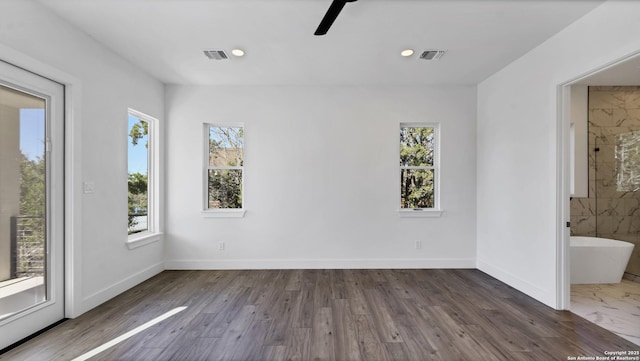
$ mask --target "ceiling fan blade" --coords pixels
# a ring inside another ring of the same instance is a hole
[[[333,1],[322,20],[314,34],[315,35],[325,35],[347,2],[352,2],[357,0],[333,0]]]

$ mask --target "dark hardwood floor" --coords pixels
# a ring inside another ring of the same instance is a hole
[[[631,343],[567,311],[555,311],[477,270],[264,270],[260,271],[166,271],[76,319],[69,320],[1,356],[0,360],[70,360],[177,307],[188,306],[185,310],[99,354],[90,360],[380,360],[566,360],[572,356],[605,356],[604,352],[639,350],[640,346]]]

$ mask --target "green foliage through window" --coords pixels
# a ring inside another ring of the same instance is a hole
[[[141,119],[129,113],[129,138],[130,140],[128,160],[128,234],[132,234],[142,232],[148,230],[149,217],[148,210],[149,206],[148,181],[148,170],[149,122]]]
[[[435,177],[436,173],[435,164],[435,127],[401,127],[400,132],[400,173],[401,195],[401,208],[435,208]]]
[[[21,153],[20,172],[20,216],[12,218],[16,232],[17,244],[16,255],[17,259],[15,277],[44,276],[45,259],[46,221],[45,217],[46,211],[46,164],[44,155],[31,159]]]
[[[209,126],[209,145],[207,179],[207,208],[212,209],[238,209],[243,207],[242,202],[242,191],[244,136],[244,129],[241,127],[229,127]]]
[[[21,154],[20,172],[21,178],[20,186],[21,190],[20,195],[20,215],[40,216],[44,217],[46,200],[46,184],[45,177],[46,173],[44,157],[37,157],[34,159],[30,159],[23,154]]]

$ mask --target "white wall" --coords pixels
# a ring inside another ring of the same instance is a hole
[[[83,194],[80,183],[72,190],[74,196],[82,198],[77,204],[82,210],[75,222],[80,239],[75,239],[77,268],[73,269],[74,275],[73,315],[77,315],[99,304],[152,275],[162,270],[163,252],[162,242],[131,250],[126,248],[127,232],[127,108],[131,107],[159,118],[162,125],[164,116],[163,100],[164,92],[163,85],[65,22],[36,2],[25,0],[8,0],[0,2],[0,47],[0,59],[30,59],[25,64],[15,64],[29,69],[30,64],[41,64],[52,69],[51,73],[69,74],[61,77],[75,79],[71,86],[76,90],[81,89],[68,106],[74,110],[66,126],[81,130],[70,142],[74,144],[73,158],[78,160],[75,177],[95,183],[95,194]]]
[[[166,88],[167,130],[167,200],[166,267],[170,269],[201,268],[427,267],[475,267],[475,87],[430,88],[426,87],[358,87],[214,86],[176,86]],[[399,123],[416,121],[440,122],[442,135],[441,205],[445,212],[441,218],[399,219]],[[215,219],[202,217],[203,199],[203,127],[204,123],[242,122],[245,126],[245,219]],[[423,245],[419,251],[414,248],[414,240],[421,240]],[[219,241],[227,243],[224,251],[217,250]]]
[[[637,16],[640,12],[640,2],[624,1],[610,1],[597,8],[530,52],[478,85],[478,163],[477,182],[478,206],[477,229],[478,265],[480,269],[551,306],[560,307],[557,300],[556,253],[556,201],[557,157],[561,150],[557,149],[557,85],[573,79],[605,64],[626,56],[640,49],[640,23]]]

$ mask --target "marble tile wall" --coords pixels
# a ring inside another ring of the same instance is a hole
[[[572,198],[571,203],[571,234],[581,236],[594,236],[622,240],[634,243],[635,247],[626,271],[631,274],[640,276],[640,177],[640,103],[640,87],[589,87],[589,198]]]

